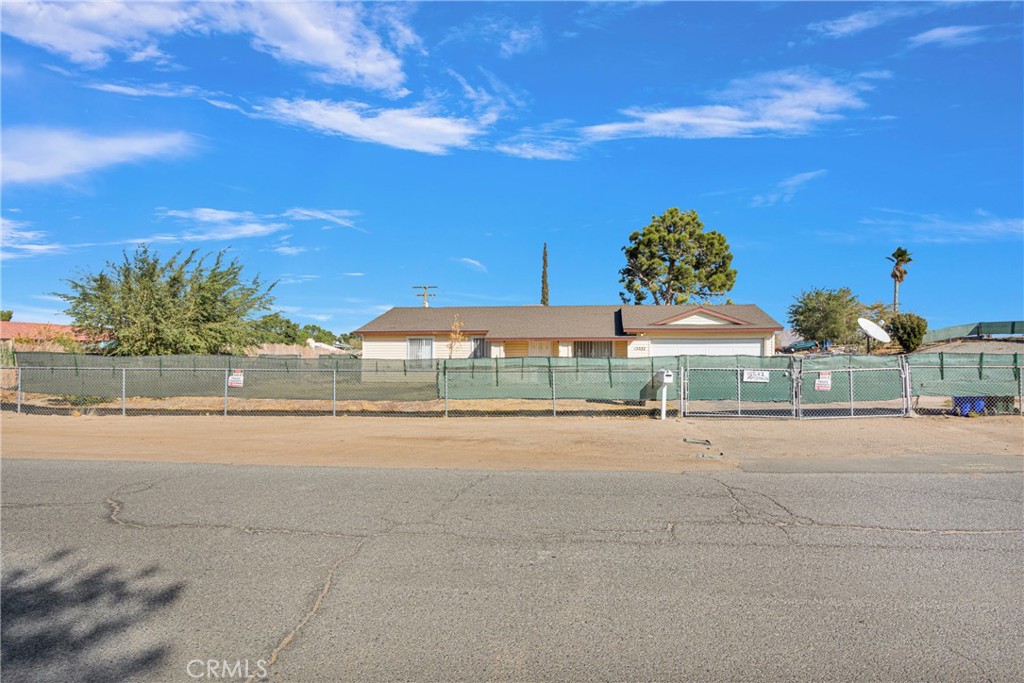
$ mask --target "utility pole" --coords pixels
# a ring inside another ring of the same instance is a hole
[[[415,295],[423,298],[423,308],[429,308],[429,298],[437,295],[428,291],[431,289],[436,289],[436,286],[428,285],[419,285],[411,287],[414,289],[422,289],[421,293]]]

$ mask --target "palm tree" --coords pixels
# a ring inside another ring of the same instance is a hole
[[[887,259],[894,263],[891,273],[894,285],[893,314],[898,313],[898,290],[899,286],[904,280],[907,274],[906,264],[912,262],[911,253],[902,247],[898,247]]]

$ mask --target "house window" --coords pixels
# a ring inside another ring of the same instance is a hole
[[[434,356],[433,349],[434,339],[430,337],[421,338],[411,337],[407,341],[407,359],[411,368],[420,365],[424,367],[429,367]]]
[[[491,344],[483,337],[471,337],[471,349],[470,358],[490,358],[491,354]]]
[[[611,358],[613,355],[612,346],[612,342],[608,341],[578,341],[574,343],[573,355],[578,358]]]

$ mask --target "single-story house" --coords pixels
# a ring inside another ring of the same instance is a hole
[[[480,307],[395,307],[355,331],[363,338],[363,359],[507,358],[524,357],[642,358],[656,356],[699,355],[743,355],[770,356],[775,353],[775,334],[784,328],[756,305],[726,305],[665,306],[643,305]],[[453,344],[453,330],[457,319],[464,341]]]
[[[45,323],[0,321],[0,341],[16,341],[30,343],[43,343],[62,338],[82,343],[93,341],[90,337],[77,331],[75,327],[68,325]]]

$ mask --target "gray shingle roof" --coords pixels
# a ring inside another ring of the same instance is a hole
[[[782,326],[755,305],[730,305],[712,306],[623,306],[619,305],[585,306],[421,307],[395,307],[357,330],[355,334],[449,334],[456,314],[463,325],[463,334],[484,334],[491,339],[608,339],[628,336],[626,330],[663,329],[659,322],[702,309],[724,315],[742,322],[742,326],[757,329],[781,330]],[[705,327],[688,325],[685,330],[719,329],[723,327]]]

